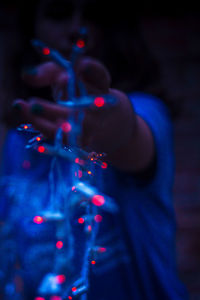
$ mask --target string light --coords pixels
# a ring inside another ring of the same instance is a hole
[[[80,159],[81,158],[76,157],[74,161],[76,161],[74,162],[82,166],[85,164],[84,160]]]
[[[104,205],[105,201],[104,197],[101,195],[94,195],[92,198],[92,203],[97,206],[101,206]]]
[[[92,227],[93,226],[89,225],[87,227],[88,232],[91,232],[92,231]]]
[[[37,224],[40,224],[44,222],[43,218],[40,216],[36,216],[33,218],[33,222]]]
[[[32,124],[22,124],[18,126],[17,129],[19,131],[26,131],[37,134],[39,133],[39,131],[33,128]]]
[[[102,162],[101,168],[104,169],[108,168],[106,167],[108,166],[106,162]]]
[[[68,122],[64,122],[61,126],[61,127],[63,131],[63,132],[68,133],[71,131],[72,127],[70,123]]]
[[[78,40],[76,44],[78,48],[84,48],[85,46],[85,41],[83,40]]]
[[[70,294],[72,295],[65,295],[65,299],[71,300],[75,297],[87,293],[89,280],[89,276],[88,272],[90,264],[96,265],[96,256],[90,256],[90,249],[95,248],[96,254],[105,252],[107,248],[101,247],[93,247],[96,238],[98,223],[102,221],[102,216],[98,214],[94,215],[94,210],[96,214],[98,209],[92,205],[99,207],[103,206],[103,209],[114,213],[114,205],[111,198],[107,195],[103,196],[96,186],[97,180],[93,180],[97,168],[107,169],[107,163],[101,161],[103,154],[94,152],[87,153],[85,150],[81,149],[78,143],[79,137],[81,133],[82,120],[82,114],[84,118],[84,111],[82,110],[79,116],[79,111],[72,111],[72,115],[69,119],[71,123],[67,122],[62,123],[57,134],[58,138],[61,131],[68,133],[68,138],[69,146],[67,150],[62,144],[62,139],[60,145],[55,138],[55,145],[42,144],[35,143],[41,141],[40,133],[35,131],[37,135],[34,139],[34,149],[41,153],[46,152],[54,157],[57,165],[56,156],[69,159],[74,164],[71,169],[71,173],[73,185],[71,189],[75,194],[69,191],[69,204],[78,205],[87,209],[82,216],[78,220],[79,225],[85,223],[83,227],[84,231],[87,236],[86,250],[82,266],[80,269],[82,275],[78,283],[74,281]],[[49,55],[53,60],[64,68],[74,80],[75,73],[73,68],[77,54],[81,53],[80,49],[85,47],[85,40],[79,39],[73,49],[72,61],[69,62],[55,50],[51,50],[41,42],[35,42],[35,44],[44,55]],[[49,300],[61,300],[64,298],[57,295],[63,295],[62,285],[66,280],[65,274],[56,275],[53,273],[48,273],[44,278],[42,287],[44,292],[38,292],[38,294],[47,295]],[[62,238],[63,228],[67,217],[69,216],[65,210],[58,212],[62,213],[64,222],[59,218],[47,218],[46,214],[38,215],[33,218],[33,222],[37,224],[49,221],[56,221],[56,233],[57,239]],[[84,87],[80,85],[80,100],[89,106],[93,100],[93,105],[99,108],[110,102],[106,98],[102,97],[86,97]],[[56,251],[54,263],[52,270],[62,270],[62,263],[64,251]],[[69,83],[69,99],[71,99],[72,106],[76,104],[74,92],[75,90],[73,79]],[[57,199],[53,199],[51,209],[47,210],[50,216],[58,213],[57,208]],[[67,242],[70,244],[74,234],[72,228],[69,228],[69,233]],[[63,240],[56,241],[56,249],[63,249]],[[31,130],[31,124],[22,124],[22,128]],[[52,177],[51,184],[57,178],[57,174]],[[81,166],[87,164],[87,168],[76,166],[75,163]],[[38,297],[34,300],[46,300],[42,297]],[[76,119],[79,124],[74,124]],[[85,174],[94,175],[90,177]],[[67,157],[67,153],[71,153]],[[96,163],[95,167],[92,163]]]
[[[107,251],[108,250],[104,247],[99,247],[98,250],[98,252],[103,253]]]
[[[66,279],[65,275],[61,274],[63,275],[57,275],[56,278],[56,282],[59,284],[63,284],[66,280]]]
[[[75,163],[77,163],[78,165],[79,161],[79,158],[77,158],[79,157],[75,158]]]
[[[39,145],[37,149],[39,153],[44,153],[45,151],[45,147],[41,145],[40,147]]]
[[[94,220],[98,223],[100,223],[102,220],[103,219],[101,215],[96,215],[94,218]]]
[[[94,105],[98,107],[103,107],[105,103],[105,101],[103,97],[96,97],[94,100]]]
[[[49,55],[50,53],[50,49],[46,47],[45,48],[44,47],[42,51],[44,55]]]
[[[57,249],[62,249],[63,247],[63,242],[61,241],[57,241],[56,245]]]
[[[77,297],[78,296],[79,296],[87,292],[88,289],[86,285],[82,285],[84,286],[80,286],[77,290],[76,288],[76,291],[72,291],[72,294]]]
[[[78,223],[81,224],[83,224],[85,222],[84,217],[83,219],[82,217],[78,219]]]

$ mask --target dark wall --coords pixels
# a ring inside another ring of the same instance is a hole
[[[177,251],[178,263],[181,276],[191,293],[191,299],[196,300],[200,299],[200,15],[193,15],[174,17],[149,17],[143,18],[142,24],[145,37],[150,47],[160,61],[164,82],[168,89],[170,94],[180,103],[182,110],[181,114],[175,122],[175,138],[176,172],[174,194],[175,206],[177,218]]]

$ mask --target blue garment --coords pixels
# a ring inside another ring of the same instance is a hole
[[[105,172],[104,187],[104,192],[116,200],[120,208],[120,213],[115,215],[104,213],[103,220],[100,224],[97,240],[99,245],[106,250],[96,261],[96,265],[92,269],[90,277],[91,286],[88,297],[89,300],[119,300],[123,299],[130,300],[178,300],[188,299],[187,293],[184,286],[179,280],[177,275],[175,245],[175,234],[176,230],[175,219],[172,197],[172,191],[174,175],[173,138],[172,127],[167,109],[160,100],[152,96],[141,93],[134,93],[129,96],[135,111],[140,117],[144,119],[151,129],[154,137],[156,149],[156,168],[153,178],[146,180],[129,173],[122,172],[112,167]],[[38,284],[44,274],[51,271],[51,263],[53,259],[55,250],[55,226],[48,227],[44,224],[37,225],[32,222],[33,216],[48,203],[49,192],[47,182],[50,158],[24,149],[24,138],[15,132],[11,132],[7,139],[1,188],[1,221],[7,220],[1,239],[6,238],[4,245],[9,242],[13,243],[10,252],[14,249],[22,262],[23,269],[26,286],[27,299],[31,299]],[[73,229],[76,237],[74,250],[77,264],[81,262],[82,252],[84,242],[81,238],[82,231],[80,223],[74,222]],[[6,268],[13,263],[12,258],[7,261],[3,259],[0,264],[0,268],[6,273]],[[67,175],[70,167],[69,163],[64,163],[61,170]],[[24,169],[24,161],[31,161],[31,168]],[[74,220],[81,216],[81,212],[77,211]],[[61,190],[58,183],[57,190]],[[36,269],[35,264],[40,261]],[[70,177],[68,181],[70,187]],[[17,199],[12,200],[17,195]]]

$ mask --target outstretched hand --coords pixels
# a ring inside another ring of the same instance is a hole
[[[130,139],[134,128],[134,112],[127,96],[121,92],[110,88],[111,79],[108,70],[99,62],[90,58],[82,58],[77,63],[75,67],[75,71],[77,78],[83,82],[88,94],[97,96],[104,94],[115,96],[117,100],[116,105],[111,107],[108,105],[98,108],[93,105],[86,109],[84,118],[82,135],[80,138],[81,142],[81,146],[89,146],[92,150],[110,153],[114,152]],[[28,102],[21,99],[15,100],[14,107],[20,106],[21,118],[23,122],[32,123],[35,129],[40,131],[48,138],[53,139],[59,126],[66,121],[70,113],[70,109],[59,105],[55,103],[51,103],[47,100],[36,98],[31,98]],[[52,62],[48,62],[37,67],[32,74],[24,74],[23,78],[29,85],[37,87],[50,86],[53,88],[54,92],[61,91],[61,99],[65,100],[68,99],[67,91],[67,87],[69,79],[69,74],[56,64]],[[67,143],[67,132],[65,135],[64,142]],[[77,96],[79,96],[78,88],[77,90]]]

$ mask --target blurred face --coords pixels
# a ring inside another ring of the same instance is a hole
[[[70,52],[71,54],[72,47],[79,37],[81,28],[84,27],[87,29],[87,38],[86,42],[87,50],[87,54],[99,57],[102,50],[102,34],[100,30],[98,25],[94,23],[94,18],[98,19],[97,18],[96,14],[94,1],[72,0],[41,0],[38,9],[36,17],[35,30],[35,37],[46,43],[47,45],[60,51],[65,57],[69,58]]]

